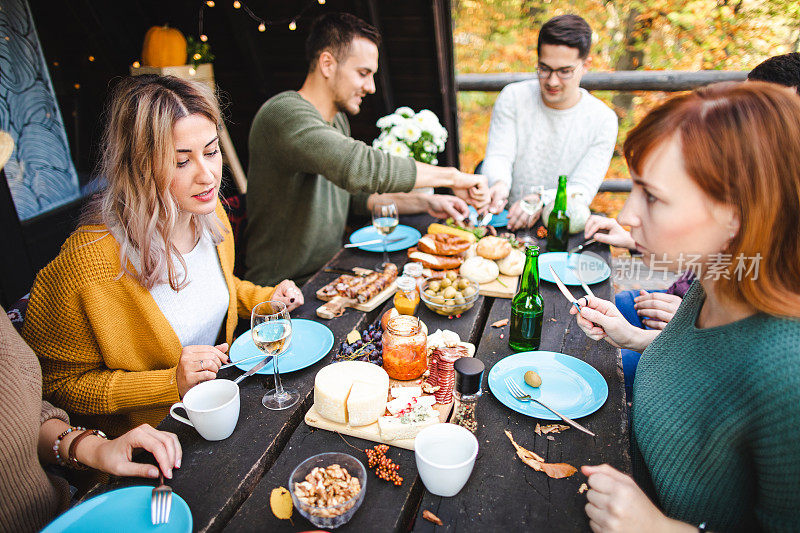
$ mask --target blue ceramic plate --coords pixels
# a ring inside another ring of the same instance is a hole
[[[493,215],[488,225],[495,227],[506,227],[508,220],[508,210],[504,210],[499,213]],[[468,206],[470,213],[477,213],[473,206]],[[480,221],[480,215],[479,218]]]
[[[387,240],[391,241],[395,239],[402,238],[402,240],[388,244],[387,249],[388,252],[400,251],[416,245],[421,236],[420,232],[412,227],[400,224],[396,227],[394,231],[387,236]],[[353,232],[350,236],[350,243],[355,243],[371,241],[382,237],[373,226],[367,226]],[[383,244],[379,243],[363,246],[359,246],[358,248],[365,251],[374,252],[383,252]]]
[[[568,265],[566,252],[548,252],[539,256],[538,265],[540,278],[555,284],[555,280],[547,267],[551,265],[565,285],[580,286],[580,281],[574,273],[577,268],[584,282],[589,285],[601,282],[609,278],[611,270],[608,264],[599,256],[590,252],[570,255]]]
[[[288,350],[279,356],[278,367],[281,374],[296,371],[307,367],[319,361],[329,352],[334,343],[334,337],[330,329],[324,325],[314,321],[305,319],[292,319],[292,336]],[[240,361],[259,354],[264,354],[254,345],[250,329],[237,338],[230,348],[229,355],[231,362]],[[256,358],[235,366],[246,372],[262,360]],[[273,364],[269,363],[256,373],[261,374],[273,374]]]
[[[534,402],[522,402],[514,399],[504,382],[508,376],[527,394],[545,403],[569,418],[578,418],[586,416],[598,410],[604,403],[608,396],[607,383],[598,371],[586,362],[561,353],[546,351],[532,351],[513,354],[499,361],[491,368],[488,378],[489,387],[494,396],[502,403],[513,410],[532,417],[548,420],[560,420],[560,418]],[[524,373],[532,369],[542,377],[542,385],[535,389],[524,382]]]
[[[151,497],[153,486],[135,486],[107,492],[84,502],[70,509],[43,529],[42,533],[103,531],[104,532],[126,532],[191,533],[193,522],[191,512],[185,501],[177,494],[173,493],[169,522],[155,527],[151,521]]]

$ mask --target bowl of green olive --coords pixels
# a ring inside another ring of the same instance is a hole
[[[422,283],[421,299],[428,308],[439,315],[448,316],[459,315],[473,307],[479,296],[479,285],[471,279],[458,275],[454,272],[447,272],[444,278],[428,278]]]

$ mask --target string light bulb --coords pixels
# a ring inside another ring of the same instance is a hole
[[[211,8],[215,7],[215,3],[214,0],[207,0],[206,5]]]
[[[134,61],[132,65],[134,69],[135,68],[140,68],[140,62],[138,61]]]
[[[208,39],[207,35],[203,34],[200,35],[200,39],[202,42],[206,42]]]
[[[90,62],[94,62],[95,61],[95,57],[91,55],[87,57]]]
[[[265,32],[266,30],[266,25],[262,22],[261,22],[258,27],[259,32]]]
[[[241,8],[241,3],[237,0],[233,2],[233,6],[236,10],[237,9]]]
[[[318,0],[318,2],[320,5],[324,5],[326,2],[326,0]]]
[[[196,53],[193,55],[193,59],[196,61],[199,61],[202,57],[200,53]]]
[[[295,21],[293,19],[289,24],[289,30],[293,31],[296,30],[297,26]]]

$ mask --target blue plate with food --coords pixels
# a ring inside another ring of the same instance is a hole
[[[608,396],[608,387],[606,381],[596,369],[584,361],[562,353],[546,351],[530,351],[511,355],[499,361],[491,368],[488,378],[488,385],[493,395],[502,403],[513,410],[531,417],[547,420],[561,420],[558,416],[533,401],[519,401],[513,397],[505,382],[506,378],[510,379],[526,394],[545,403],[568,418],[578,418],[586,416],[598,410],[605,402]],[[533,387],[524,380],[525,373],[530,370],[534,371],[541,379],[541,384],[537,387]]]
[[[326,356],[334,345],[334,336],[330,329],[318,322],[305,319],[291,319],[292,333],[289,348],[279,356],[278,365],[280,373],[294,372],[312,365]],[[246,361],[236,365],[240,370],[247,371],[262,360],[252,356],[265,355],[254,344],[250,329],[237,338],[230,347],[229,356],[231,362]],[[273,374],[273,365],[270,363],[259,370],[257,374]]]
[[[417,230],[409,226],[400,224],[396,226],[394,230],[385,237],[388,243],[386,250],[389,252],[404,250],[416,245],[422,234]],[[370,242],[384,238],[373,226],[367,226],[354,231],[350,236],[349,243],[356,244],[363,242]],[[371,252],[383,252],[383,244],[380,242],[361,246],[358,246],[359,249]]]
[[[73,533],[92,531],[115,532],[128,532],[191,533],[193,524],[192,515],[186,502],[178,494],[173,493],[168,523],[153,526],[151,519],[151,499],[153,486],[135,486],[107,492],[76,505],[57,518],[43,529],[42,533]]]
[[[556,281],[548,269],[550,265],[565,285],[580,286],[581,280],[588,285],[604,281],[610,277],[611,270],[607,262],[600,256],[591,252],[567,254],[567,252],[547,252],[539,256],[538,265],[540,279],[553,283]]]

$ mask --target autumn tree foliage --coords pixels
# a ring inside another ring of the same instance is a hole
[[[570,0],[453,0],[454,39],[457,73],[533,72],[536,64],[536,41],[539,27],[552,16],[569,13],[579,14],[587,20],[594,31],[591,70],[603,71],[644,69],[657,70],[749,70],[769,56],[800,50],[800,1],[774,0]],[[492,106],[498,93],[461,92],[459,98],[461,149],[461,165],[464,170],[473,170],[484,154]],[[596,95],[614,107],[621,119],[620,139],[624,139],[626,132],[652,105],[668,96],[663,93],[623,93],[597,92]],[[617,154],[609,172],[608,178],[627,177],[627,170]]]

